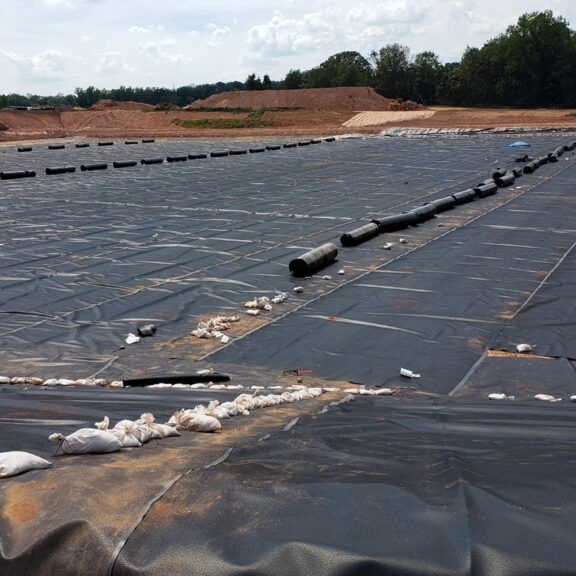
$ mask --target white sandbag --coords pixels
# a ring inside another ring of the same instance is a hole
[[[109,431],[92,428],[82,428],[67,436],[58,433],[50,435],[49,439],[53,441],[62,441],[61,447],[63,451],[69,454],[102,453],[108,453],[117,451],[122,448],[122,444],[118,437]]]
[[[160,438],[173,437],[177,437],[181,435],[179,431],[175,428],[170,426],[166,424],[159,423],[155,423],[151,426],[160,436]]]
[[[27,471],[46,468],[52,465],[52,462],[30,453],[22,451],[10,451],[6,452],[0,453],[0,478],[4,478],[16,475]]]
[[[201,432],[213,432],[221,429],[221,425],[218,419],[212,416],[205,414],[200,414],[192,410],[184,410],[184,409],[175,413],[170,419],[167,424],[174,427],[178,430]]]
[[[130,427],[124,428],[115,428],[109,431],[113,434],[121,441],[122,447],[126,448],[139,447],[143,444],[139,441],[138,437],[133,434]]]
[[[132,435],[136,437],[141,444],[144,444],[149,441],[152,437],[153,433],[148,427],[139,425],[135,422],[127,419],[125,419],[118,422],[113,428],[123,430],[128,430]]]

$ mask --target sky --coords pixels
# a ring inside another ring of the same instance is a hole
[[[502,33],[523,14],[549,9],[566,20],[572,29],[576,29],[576,2],[571,0],[417,0],[135,0],[0,0],[0,94],[12,93],[46,95],[71,94],[78,88],[112,89],[120,86],[177,88],[181,86],[245,80],[252,73],[261,78],[266,74],[273,80],[283,80],[290,70],[307,70],[317,66],[335,53],[354,50],[369,59],[371,53],[393,43],[409,47],[411,56],[424,51],[433,51],[443,63],[459,61],[467,46],[482,48],[484,43]]]

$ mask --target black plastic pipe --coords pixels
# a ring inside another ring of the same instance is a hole
[[[28,152],[32,151],[32,147],[19,147],[18,150],[18,152]]]
[[[292,274],[296,276],[309,276],[332,262],[338,256],[338,248],[332,243],[326,243],[321,246],[303,254],[289,262],[289,269]]]
[[[436,208],[436,212],[441,212],[449,210],[453,208],[456,204],[456,200],[453,196],[449,196],[434,200],[429,203],[433,204]]]
[[[155,142],[155,139],[144,139],[143,138],[142,143],[151,143]]]
[[[111,146],[115,143],[111,142],[98,142],[98,146]]]
[[[523,170],[524,174],[530,174],[534,172],[539,166],[539,165],[535,160],[524,165]]]
[[[207,158],[207,154],[201,153],[197,154],[189,154],[188,157],[189,160],[203,159]]]
[[[472,201],[476,199],[476,192],[472,188],[457,192],[452,195],[455,200],[457,205],[458,205]]]
[[[495,194],[497,192],[498,186],[495,181],[491,183],[488,183],[475,187],[474,190],[476,194],[479,198],[484,198],[491,195]]]
[[[49,145],[48,148],[50,150],[54,150],[65,149],[65,145],[63,144],[59,144],[55,145]]]
[[[143,387],[161,383],[172,384],[185,384],[206,383],[210,382],[217,383],[226,382],[230,381],[230,376],[224,374],[212,373],[212,374],[169,376],[146,377],[129,379],[122,380],[124,387]]]
[[[380,222],[376,221],[373,221],[367,224],[342,235],[340,239],[341,244],[348,247],[357,245],[376,236],[380,233]]]
[[[5,180],[12,179],[16,179],[32,177],[36,177],[36,172],[27,170],[23,171],[3,172],[0,172],[0,179]]]
[[[411,211],[416,213],[418,222],[423,222],[434,217],[437,212],[437,209],[434,203],[429,203],[422,206]]]
[[[388,232],[402,229],[412,225],[416,225],[418,222],[418,215],[414,210],[399,214],[385,217],[378,220],[380,232]]]
[[[265,152],[266,150],[265,146],[260,148],[250,148],[249,151],[251,153],[258,153]]]
[[[137,141],[124,141],[125,145],[136,145],[140,143]]]
[[[167,158],[167,162],[171,163],[176,162],[180,162],[189,160],[187,155],[184,156],[168,156]]]
[[[116,168],[132,167],[137,165],[139,163],[138,162],[134,160],[132,161],[114,161],[113,163],[113,167]]]
[[[150,159],[141,159],[141,164],[146,165],[159,164],[163,163],[163,158],[152,158]]]
[[[108,164],[104,163],[97,163],[95,164],[81,165],[81,171],[88,171],[103,170],[108,168]]]
[[[274,151],[279,150],[281,149],[281,145],[267,145],[266,148],[269,151]]]
[[[220,152],[211,152],[210,155],[212,157],[225,157],[229,155],[229,151],[222,151]]]
[[[297,144],[297,146],[307,146],[311,144],[311,141],[309,140],[305,141],[299,141]]]
[[[329,138],[325,138],[325,142],[335,142],[336,140],[336,138],[334,137],[327,137]]]
[[[231,150],[229,151],[229,155],[243,155],[247,154],[247,150],[243,149],[245,150]]]
[[[285,143],[284,145],[283,143],[283,148],[294,148],[298,146],[298,144],[296,143]]]
[[[48,175],[52,175],[68,173],[74,173],[76,170],[76,168],[72,166],[64,166],[62,167],[52,167],[46,168],[45,173]]]
[[[86,148],[90,146],[90,144],[88,143],[78,143],[74,145],[76,146],[74,147],[79,148]]]
[[[502,176],[495,179],[496,185],[499,187],[505,187],[510,185],[514,183],[515,179],[515,174],[511,171],[506,171]]]

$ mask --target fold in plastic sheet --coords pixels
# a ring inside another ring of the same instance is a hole
[[[236,449],[222,465],[182,478],[148,516],[120,553],[113,575],[170,573],[236,576],[246,573],[281,576],[312,574],[322,576],[380,574],[403,576],[480,574],[510,576],[570,574],[576,562],[573,543],[576,533],[574,470],[575,430],[571,407],[530,403],[512,405],[471,403],[401,402],[361,398],[321,414],[301,418],[293,428],[254,445]]]

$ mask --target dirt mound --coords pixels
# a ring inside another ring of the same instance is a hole
[[[328,110],[342,110],[367,111],[388,110],[389,105],[394,101],[378,95],[371,87],[336,87],[334,88],[321,88],[286,90],[236,91],[213,95],[206,99],[194,101],[188,108],[298,108]]]
[[[97,111],[114,109],[115,110],[133,110],[154,109],[153,105],[131,101],[117,101],[109,99],[101,99],[94,104],[88,109]]]

